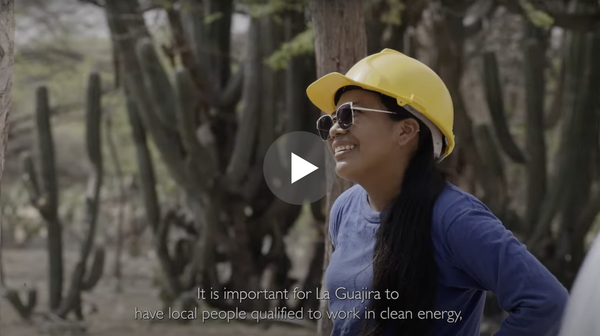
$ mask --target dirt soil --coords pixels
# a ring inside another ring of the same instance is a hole
[[[316,330],[303,327],[280,325],[274,325],[266,329],[261,322],[251,325],[239,322],[212,321],[203,323],[198,319],[187,325],[164,322],[134,320],[134,312],[136,307],[141,310],[160,310],[161,306],[156,287],[152,285],[152,276],[156,262],[152,254],[135,258],[125,257],[123,267],[122,293],[117,292],[114,278],[106,275],[91,292],[84,295],[84,311],[86,315],[87,331],[85,335],[104,336],[145,336],[234,335],[270,335],[311,336],[316,334]],[[21,297],[25,297],[25,289],[38,288],[38,303],[34,312],[40,315],[48,311],[47,300],[47,257],[45,249],[7,249],[3,251],[4,267],[7,284],[14,289],[20,289]],[[41,322],[29,323],[21,320],[12,306],[5,299],[0,299],[0,336],[73,335],[82,334],[53,323]],[[66,275],[68,280],[77,255],[76,250],[65,252]],[[105,272],[110,273],[113,262],[113,256],[108,254]],[[40,321],[39,315],[35,320]]]

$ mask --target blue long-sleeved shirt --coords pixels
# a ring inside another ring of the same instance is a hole
[[[483,203],[473,196],[448,182],[435,203],[432,224],[432,236],[439,275],[433,336],[478,336],[484,305],[486,291],[492,291],[498,298],[500,307],[509,314],[495,336],[539,336],[556,335],[568,297],[568,292],[559,282],[502,224]],[[329,232],[334,248],[325,276],[325,289],[329,294],[329,314],[339,314],[331,317],[333,321],[333,336],[353,336],[359,333],[365,318],[372,318],[372,315],[364,315],[371,299],[376,299],[372,293],[370,298],[367,291],[371,290],[373,249],[380,220],[380,213],[373,211],[369,204],[366,191],[358,184],[346,191],[335,201],[331,211]],[[418,313],[412,312],[412,318],[432,318]],[[354,311],[358,313],[345,316],[343,312]],[[407,314],[395,318],[410,318]],[[393,316],[386,314],[387,320]]]

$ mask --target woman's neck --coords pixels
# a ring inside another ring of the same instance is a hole
[[[375,211],[380,212],[390,205],[399,194],[401,187],[405,169],[398,169],[397,170],[385,173],[379,172],[376,174],[371,174],[372,178],[367,181],[363,181],[359,183],[366,191],[368,195],[368,200],[371,208]]]

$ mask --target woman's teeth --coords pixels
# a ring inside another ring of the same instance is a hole
[[[355,146],[353,145],[348,145],[344,146],[339,146],[335,148],[335,154],[351,150],[355,148]]]

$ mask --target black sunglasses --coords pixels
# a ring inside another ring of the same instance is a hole
[[[316,123],[316,127],[322,140],[327,141],[330,137],[330,130],[337,121],[341,129],[346,130],[350,128],[354,123],[354,110],[363,111],[378,112],[382,113],[395,114],[396,112],[381,110],[358,107],[353,106],[352,102],[341,104],[332,115],[324,115],[319,118]]]

